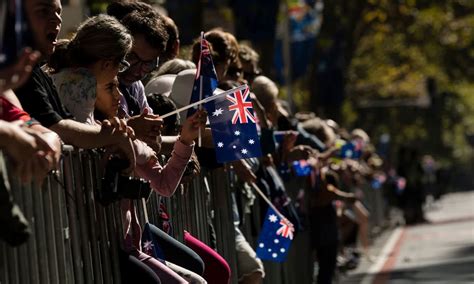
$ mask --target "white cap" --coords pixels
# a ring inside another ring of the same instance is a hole
[[[178,76],[174,74],[165,74],[154,78],[149,81],[145,87],[145,93],[147,96],[151,94],[161,94],[165,96],[169,96],[170,93],[176,77]]]
[[[175,79],[169,96],[175,103],[178,109],[189,104],[191,98],[192,90],[195,81],[196,69],[188,69],[182,71],[178,73]]]

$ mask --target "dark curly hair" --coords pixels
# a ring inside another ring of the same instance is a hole
[[[130,13],[123,18],[121,22],[128,28],[130,32],[133,36],[140,35],[144,36],[147,43],[151,46],[158,49],[162,53],[166,49],[166,45],[168,40],[168,35],[161,15],[154,11],[150,12],[143,12],[135,11]]]
[[[139,1],[130,1],[118,0],[120,1],[115,1],[111,3],[107,6],[107,11],[106,9],[107,14],[114,17],[120,21],[126,16],[131,13],[135,11],[142,12],[140,13],[152,12],[154,11],[153,7],[146,3]]]

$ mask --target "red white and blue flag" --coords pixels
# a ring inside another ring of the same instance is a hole
[[[216,72],[213,64],[212,57],[210,53],[210,49],[209,44],[202,34],[201,39],[201,50],[199,60],[197,66],[197,70],[190,101],[190,104],[201,100],[213,95],[213,93],[217,87],[218,84]],[[188,117],[192,115],[197,110],[192,108],[188,110]]]
[[[237,90],[229,95],[223,96],[205,104],[211,126],[217,161],[221,163],[261,156],[261,151],[259,137],[257,131],[255,114],[254,114],[250,97],[250,92],[248,88],[241,90]]]
[[[256,251],[257,257],[263,260],[266,260],[278,262],[283,262],[286,260],[289,249],[294,236],[294,225],[286,219],[281,219],[270,206],[267,212],[261,232],[258,239]]]

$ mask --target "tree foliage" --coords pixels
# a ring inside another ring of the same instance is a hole
[[[351,1],[325,1],[325,12],[319,48],[324,49],[331,45],[334,39],[334,34],[341,33],[345,41],[344,48],[344,71],[346,99],[342,107],[343,117],[348,125],[366,127],[375,138],[380,133],[391,133],[395,147],[405,144],[423,145],[423,150],[434,154],[451,163],[468,162],[473,156],[473,149],[467,142],[466,137],[474,131],[474,0],[353,0]],[[388,102],[401,99],[411,99],[431,95],[431,107],[424,109],[413,107],[358,108],[360,100],[384,100]],[[437,84],[435,90],[427,90],[426,83],[428,78]]]

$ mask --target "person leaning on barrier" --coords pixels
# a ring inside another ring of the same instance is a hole
[[[40,183],[50,170],[56,169],[61,153],[61,147],[59,138],[55,133],[44,127],[30,117],[29,114],[22,110],[17,98],[10,88],[16,88],[26,81],[31,72],[32,67],[39,58],[39,52],[34,52],[28,48],[23,53],[15,65],[0,69],[0,81],[5,82],[0,88],[3,88],[0,93],[0,120],[2,120],[2,127],[1,131],[2,138],[0,143],[2,147],[10,157],[14,170],[23,182],[28,183],[33,179]]]
[[[160,129],[162,122],[157,116],[153,115],[152,110],[149,106],[146,99],[143,83],[141,81],[144,77],[157,68],[160,61],[160,57],[164,53],[168,39],[163,17],[153,9],[150,5],[131,1],[118,1],[110,4],[107,9],[108,14],[119,20],[129,31],[133,38],[133,45],[131,50],[127,55],[126,59],[130,64],[129,68],[119,74],[120,90],[122,95],[120,104],[124,110],[130,117],[127,122],[134,130],[137,137],[156,150],[157,138],[160,134]]]
[[[62,104],[58,96],[57,91],[50,78],[38,65],[34,66],[31,77],[26,81],[25,85],[15,91],[23,107],[30,115],[44,126],[52,130],[58,134],[64,142],[79,147],[88,149],[109,146],[117,147],[124,156],[131,161],[127,171],[131,171],[135,165],[135,156],[130,138],[126,131],[124,124],[113,121],[104,121],[101,126],[93,125],[87,125],[72,120],[70,114]],[[49,57],[54,51],[62,21],[61,16],[62,7],[59,0],[25,0],[26,15],[29,21],[34,38],[35,45],[34,48],[40,51],[44,58]]]
[[[17,107],[18,101],[11,89],[18,87],[26,81],[31,72],[32,67],[39,58],[39,53],[27,48],[15,64],[0,69],[0,178],[0,232],[0,239],[5,240],[9,245],[16,246],[25,242],[31,233],[28,223],[20,209],[13,199],[10,193],[10,187],[8,178],[14,176],[11,172],[8,177],[4,154],[9,160],[10,167],[23,182],[28,183],[33,179],[40,183],[48,172],[56,167],[61,152],[58,135],[46,129],[31,119],[28,114]]]

